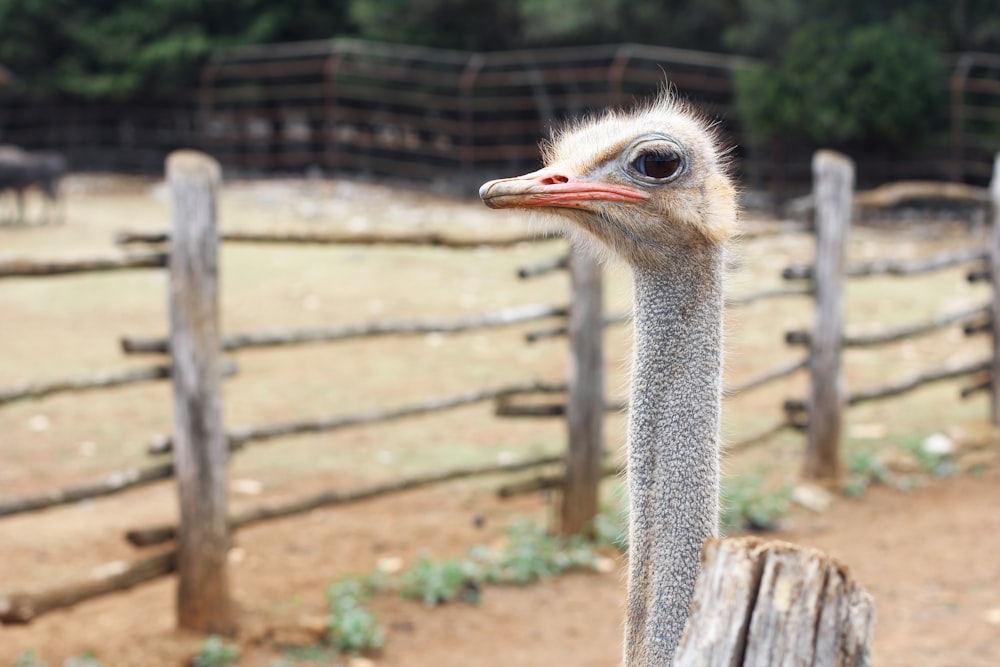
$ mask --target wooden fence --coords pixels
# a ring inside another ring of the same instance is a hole
[[[123,350],[130,354],[171,354],[172,363],[143,370],[34,383],[0,392],[0,402],[34,398],[58,392],[173,378],[176,410],[173,436],[157,441],[154,454],[173,450],[174,461],[113,473],[103,480],[26,498],[9,499],[0,504],[0,517],[124,490],[177,475],[182,499],[192,493],[213,503],[182,510],[180,525],[143,526],[129,531],[128,537],[135,545],[178,543],[119,567],[106,568],[107,576],[57,588],[0,597],[0,622],[27,622],[41,614],[181,569],[181,603],[214,610],[211,619],[197,611],[179,613],[180,623],[199,630],[225,631],[229,623],[224,551],[231,530],[296,513],[475,475],[525,470],[564,461],[565,475],[537,480],[529,488],[563,487],[562,529],[571,533],[588,524],[596,511],[596,486],[601,476],[617,469],[606,463],[600,438],[602,413],[625,408],[604,398],[600,359],[603,328],[627,320],[627,314],[602,312],[600,274],[592,260],[573,251],[519,271],[524,279],[567,268],[572,272],[570,305],[520,306],[457,321],[383,322],[320,330],[219,334],[213,296],[217,242],[272,243],[379,243],[433,246],[459,249],[549,240],[544,237],[468,240],[441,235],[241,234],[214,230],[214,194],[218,179],[218,166],[202,155],[180,155],[168,172],[175,204],[174,225],[169,233],[150,235],[122,234],[122,245],[170,243],[169,252],[139,253],[74,262],[17,261],[0,265],[0,278],[161,267],[166,256],[171,274],[171,334],[163,340],[123,339]],[[221,352],[256,347],[301,344],[387,334],[451,333],[553,318],[568,318],[568,325],[527,334],[528,341],[568,334],[572,368],[567,382],[547,383],[535,379],[406,405],[284,423],[225,430],[218,414],[218,380],[231,368],[218,356]],[[350,491],[328,491],[230,514],[225,511],[225,465],[230,452],[259,441],[301,433],[322,432],[495,400],[498,414],[513,416],[565,416],[570,428],[568,455],[446,470]],[[791,267],[784,272],[789,279],[811,281],[813,286],[766,290],[726,302],[732,308],[765,299],[816,296],[818,317],[812,333],[792,332],[789,342],[810,344],[810,356],[786,362],[725,390],[727,398],[750,391],[809,367],[814,387],[808,400],[786,401],[784,414],[774,425],[729,448],[738,449],[764,441],[787,427],[809,428],[805,475],[823,477],[837,474],[837,437],[843,405],[901,394],[925,383],[988,370],[994,361],[935,370],[894,384],[850,392],[838,386],[839,352],[844,346],[881,344],[997,312],[997,304],[943,314],[932,321],[861,337],[842,333],[842,277],[887,273],[905,275],[992,258],[994,267],[1000,260],[1000,239],[990,251],[974,249],[917,262],[882,261],[863,265],[844,262],[844,242],[851,217],[851,164],[844,158],[824,153],[816,158],[815,226],[819,250],[815,267]],[[784,224],[747,233],[744,238],[810,230],[810,226]],[[567,402],[525,403],[526,397],[566,394]],[[1000,199],[1000,178],[993,179],[994,212]],[[198,577],[211,577],[220,584],[212,587],[198,583]],[[208,545],[186,554],[185,545]],[[198,412],[182,409],[197,404]]]
[[[0,623],[24,623],[44,613],[179,570],[178,620],[182,626],[207,632],[227,632],[233,625],[225,570],[230,531],[252,524],[330,506],[479,475],[515,472],[560,463],[565,457],[545,456],[507,463],[454,468],[347,491],[328,491],[228,514],[225,507],[226,465],[230,453],[253,443],[296,434],[324,432],[446,410],[532,392],[567,393],[568,387],[586,385],[594,369],[579,374],[570,382],[547,383],[534,379],[396,406],[297,421],[226,430],[222,425],[219,380],[236,372],[235,364],[218,356],[225,352],[253,348],[310,344],[363,337],[461,333],[568,316],[569,306],[538,305],[516,306],[453,320],[385,321],[314,330],[219,333],[216,291],[218,242],[353,245],[399,245],[449,249],[508,248],[522,243],[552,241],[543,234],[472,238],[433,233],[387,235],[325,232],[307,234],[220,232],[215,228],[215,200],[219,169],[217,163],[203,154],[182,151],[171,155],[167,170],[173,205],[173,226],[167,234],[119,234],[120,245],[169,243],[169,249],[67,260],[9,260],[0,262],[0,279],[28,278],[113,271],[169,268],[170,336],[157,340],[122,338],[125,354],[169,354],[170,361],[145,368],[31,382],[0,390],[0,405],[58,394],[168,379],[173,379],[174,434],[158,439],[150,446],[150,454],[173,453],[172,461],[113,472],[101,479],[28,496],[0,500],[0,518],[123,491],[173,477],[178,479],[181,508],[180,525],[136,527],[125,536],[138,547],[174,541],[177,545],[128,563],[100,569],[106,575],[59,587],[0,596]],[[579,488],[576,501],[590,493],[590,501],[562,512],[565,532],[578,532],[598,511],[594,471],[571,472],[567,488]],[[588,455],[599,464],[603,445],[591,429],[584,436],[572,435],[574,443],[585,437]]]

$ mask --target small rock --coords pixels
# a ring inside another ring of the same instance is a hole
[[[367,658],[361,657],[353,656],[348,658],[347,667],[375,667],[376,663],[372,660]]]
[[[379,571],[388,574],[394,574],[400,572],[403,568],[404,563],[402,558],[397,556],[385,556],[377,559],[376,567]]]
[[[988,609],[985,616],[987,623],[993,625],[1000,626],[1000,607]]]
[[[806,509],[816,513],[822,513],[829,509],[834,500],[834,496],[827,490],[815,484],[800,484],[793,489],[791,499],[795,503]]]
[[[232,564],[239,564],[245,559],[246,553],[245,549],[239,547],[235,547],[230,549],[227,555],[228,562]]]
[[[956,448],[953,440],[946,435],[941,433],[934,433],[923,441],[922,446],[923,451],[929,454],[939,456],[947,456],[955,453]]]
[[[43,432],[48,430],[51,426],[51,421],[45,414],[37,414],[28,419],[28,429],[35,432]]]

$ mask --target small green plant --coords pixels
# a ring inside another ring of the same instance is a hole
[[[385,633],[374,614],[364,606],[378,587],[373,578],[361,578],[349,576],[335,581],[327,592],[330,603],[330,614],[328,622],[328,634],[331,645],[339,651],[357,654],[366,651],[378,650],[384,645]]]
[[[104,667],[97,659],[93,651],[88,650],[79,656],[73,656],[69,658],[63,663],[63,667]]]
[[[911,438],[901,443],[903,448],[908,450],[917,460],[922,470],[927,474],[938,477],[946,477],[955,474],[956,470],[955,464],[947,454],[939,453],[928,449],[924,440]]]
[[[228,645],[218,636],[212,635],[203,643],[199,652],[192,661],[193,667],[234,667],[237,663],[240,653],[239,648]]]
[[[893,478],[887,467],[883,464],[878,455],[868,450],[854,452],[850,457],[848,465],[848,475],[842,490],[846,496],[854,498],[862,496],[872,483],[889,484]]]
[[[427,606],[432,607],[459,598],[467,602],[474,603],[479,602],[479,585],[483,579],[483,574],[478,564],[470,560],[457,560],[434,561],[422,554],[411,569],[403,573],[400,578],[400,593],[407,598],[420,600]]]
[[[722,491],[722,507],[720,521],[723,531],[727,533],[733,532],[746,528],[761,530],[774,530],[778,520],[787,515],[790,505],[792,488],[787,485],[777,491],[765,493],[762,489],[763,481],[759,475],[747,475],[725,482]]]
[[[47,667],[47,663],[37,657],[34,648],[29,648],[20,653],[10,667]]]

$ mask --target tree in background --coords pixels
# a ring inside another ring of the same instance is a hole
[[[21,91],[37,98],[67,97],[109,100],[135,99],[141,96],[168,95],[197,82],[198,68],[213,48],[234,45],[325,38],[348,31],[346,20],[347,0],[300,0],[294,3],[269,0],[39,0],[0,0],[0,61],[16,73],[22,83]]]
[[[360,37],[378,41],[420,45],[441,48],[473,50],[493,50],[506,49],[517,43],[518,36],[517,5],[513,3],[495,2],[482,2],[478,0],[350,0],[348,15],[357,28]]]
[[[855,28],[835,29],[824,23],[815,22],[793,33],[775,57],[757,65],[747,66],[736,72],[737,107],[751,136],[765,140],[781,139],[806,140],[816,144],[838,145],[863,143],[872,148],[918,144],[939,120],[942,107],[942,82],[945,76],[944,60],[932,42],[914,35],[895,23],[875,23]]]

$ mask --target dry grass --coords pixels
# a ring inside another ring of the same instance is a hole
[[[559,241],[495,251],[472,251],[355,247],[226,246],[222,259],[223,330],[298,328],[392,318],[448,318],[517,304],[565,302],[567,287],[564,275],[517,282],[516,267],[563,252]],[[484,333],[370,340],[238,353],[240,375],[225,383],[225,417],[235,427],[398,404],[534,377],[559,380],[565,372],[565,342],[558,339],[527,346],[521,335],[535,324]],[[232,478],[259,480],[264,498],[286,496],[309,487],[358,484],[445,466],[525,457],[563,449],[564,431],[558,420],[497,420],[488,406],[474,406],[447,413],[326,435],[306,436],[253,446],[233,458]],[[152,360],[125,358],[118,350],[119,335],[161,335],[165,329],[165,280],[160,271],[0,281],[0,385],[140,365]],[[143,448],[149,437],[170,427],[169,387],[163,383],[11,404],[0,409],[0,487],[6,495],[37,491],[149,461]],[[340,226],[356,229],[431,229],[483,235],[526,229],[530,223],[518,215],[487,211],[476,202],[456,202],[386,187],[343,182],[231,183],[222,197],[221,216],[223,227]],[[102,502],[99,515],[84,506],[1,523],[5,589],[28,588],[131,553],[115,537],[127,526],[172,518],[175,508],[168,484]],[[0,255],[46,257],[108,251],[114,232],[122,229],[159,230],[169,218],[162,190],[144,182],[77,180],[67,200],[68,222],[62,227],[0,228]],[[918,440],[953,423],[986,416],[986,398],[959,400],[955,381],[896,400],[860,406],[849,411],[845,450],[889,448]],[[905,323],[987,298],[986,287],[967,285],[960,269],[910,279],[870,278],[851,283],[847,320],[852,331]],[[809,326],[809,300],[789,297],[730,311],[727,326],[727,385],[804,354],[783,344],[784,330]],[[985,340],[967,340],[952,330],[875,351],[851,351],[847,358],[848,382],[856,387],[881,382],[946,362],[985,355]],[[798,235],[743,242],[735,250],[730,293],[741,294],[779,285],[785,264],[810,260],[811,239]],[[859,228],[852,235],[850,257],[919,256],[972,243],[967,230],[940,224],[934,233]],[[781,399],[805,394],[805,378],[801,374],[726,403],[724,431],[734,442],[779,420]],[[788,431],[766,445],[726,460],[727,475],[761,471],[775,485],[796,479],[803,437]],[[626,394],[627,327],[608,331],[608,394]],[[629,301],[628,275],[618,266],[608,272],[608,310],[625,310]],[[613,415],[607,422],[608,443],[620,447],[625,419]],[[234,493],[236,505],[259,500]],[[464,484],[471,499],[483,488]]]

